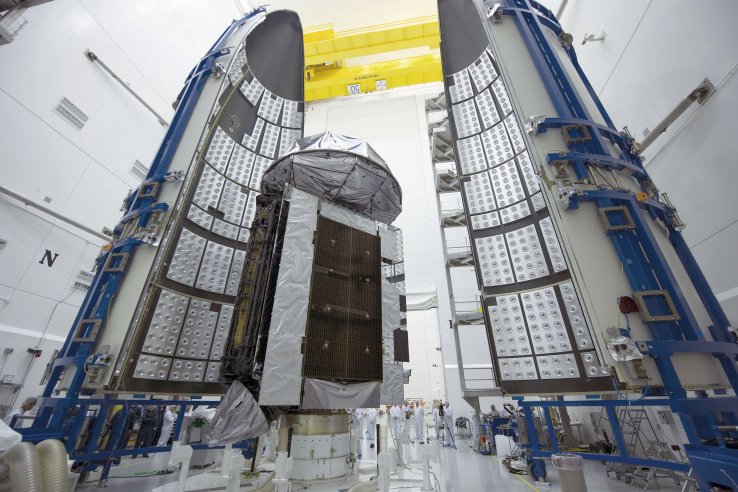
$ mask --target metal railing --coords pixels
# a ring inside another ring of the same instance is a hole
[[[458,314],[482,313],[483,306],[481,300],[479,296],[464,298],[454,298],[453,300],[456,312]]]

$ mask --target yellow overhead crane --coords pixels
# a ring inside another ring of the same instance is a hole
[[[437,16],[430,16],[335,33],[332,25],[324,25],[306,29],[304,33],[305,75],[305,100],[309,101],[387,89],[442,80],[441,60],[438,51],[440,36]],[[418,56],[398,58],[364,65],[346,66],[345,60],[360,57],[420,47],[428,47],[432,52]]]

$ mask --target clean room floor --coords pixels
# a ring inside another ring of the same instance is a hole
[[[537,487],[531,476],[511,474],[501,462],[494,456],[481,455],[472,450],[470,440],[460,440],[458,449],[441,448],[441,463],[434,464],[433,468],[437,473],[443,491],[486,491],[498,489],[508,491],[562,491],[558,479],[557,473],[549,461],[546,467],[549,486]],[[599,462],[585,461],[585,480],[589,492],[602,491],[640,491],[643,487],[629,486],[623,481],[612,478],[607,478],[604,465]],[[682,489],[673,482],[661,479],[658,487],[653,481],[649,486],[649,490],[678,491]]]
[[[527,491],[562,491],[556,471],[551,464],[547,463],[547,479],[551,485],[538,487],[530,475],[516,475],[510,473],[497,457],[481,455],[471,449],[471,439],[458,439],[458,449],[440,447],[440,461],[431,464],[443,492],[471,492],[497,490],[508,492]],[[585,480],[589,492],[604,491],[612,492],[627,491],[633,492],[643,490],[643,486],[629,486],[624,481],[606,477],[605,466],[599,462],[585,461]],[[681,487],[676,486],[672,480],[660,479],[658,483],[652,481],[648,490],[665,491],[680,491]],[[406,456],[419,456],[417,443],[406,450]],[[402,490],[421,491],[420,487],[414,488],[402,488]],[[419,462],[413,466],[421,466]]]
[[[471,449],[470,440],[458,440],[458,449],[440,447],[440,460],[431,464],[443,492],[469,492],[499,490],[510,492],[550,491],[555,492],[562,491],[555,469],[549,463],[547,467],[549,486],[537,487],[529,475],[522,476],[509,473],[496,457],[479,455]],[[604,491],[618,492],[643,490],[642,486],[630,486],[620,480],[606,477],[604,465],[598,462],[585,462],[585,477],[589,492]],[[110,478],[105,492],[129,492],[133,489],[142,492],[176,480],[176,473],[158,476],[135,478]],[[405,458],[414,470],[400,472],[396,477],[405,481],[393,481],[390,490],[421,491],[420,482],[409,481],[422,479],[419,457],[419,444],[405,447]],[[130,475],[144,471],[160,469],[166,465],[167,455],[162,454],[146,460],[125,458],[121,465],[112,470],[111,476]],[[376,465],[376,449],[370,449],[368,440],[362,440],[362,459],[357,466],[363,470],[360,475],[365,480],[372,475],[371,468]],[[308,490],[312,492],[343,491],[349,487],[345,481],[328,484],[302,485],[293,484],[292,492]],[[652,481],[648,490],[665,491],[678,491],[682,489],[669,480],[661,478],[658,483]],[[79,485],[78,490],[91,490],[97,488],[96,481]],[[202,473],[202,470],[192,470],[191,475]]]

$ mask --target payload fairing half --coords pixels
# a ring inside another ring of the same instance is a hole
[[[661,359],[645,357],[636,349],[625,354],[623,336],[633,348],[636,341],[712,339],[710,324],[727,329],[727,320],[682,240],[677,212],[651,181],[628,135],[618,132],[578,65],[568,34],[562,31],[554,15],[533,0],[438,0],[444,80],[458,173],[494,367],[499,387],[511,394],[593,393],[662,385],[691,389],[722,388],[728,384],[716,358],[707,353],[674,353],[666,367]]]

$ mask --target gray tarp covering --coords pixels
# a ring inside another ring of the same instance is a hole
[[[288,150],[288,154],[303,150],[322,149],[329,149],[344,150],[369,159],[379,164],[387,170],[387,165],[381,156],[364,140],[357,138],[333,133],[327,130],[326,132],[312,135],[296,141],[292,147]]]
[[[337,206],[325,201],[321,201],[320,206],[320,215],[329,219],[354,228],[372,235],[376,235],[377,231],[376,222],[342,207]]]
[[[273,196],[281,196],[286,183],[311,194],[351,209],[372,218],[388,224],[392,222],[401,212],[402,199],[401,190],[398,183],[381,157],[363,140],[327,132],[297,140],[288,153],[268,168],[264,175],[262,183],[262,193]]]
[[[400,320],[400,312],[399,308],[400,290],[385,279],[382,279],[381,287],[382,289],[382,335],[383,343],[387,349],[384,355],[384,362],[394,362],[394,330],[401,327]]]
[[[317,220],[318,198],[293,188],[291,197],[275,294],[259,402],[261,406],[284,405],[299,405],[302,380],[301,376],[303,357],[301,353],[301,344],[306,328],[313,258],[313,246],[312,242]]]
[[[304,378],[304,394],[301,409],[334,409],[357,408],[377,408],[380,404],[380,382],[369,382],[349,384],[343,384],[335,382],[310,378]]]
[[[385,228],[379,228],[379,232],[381,237],[381,256],[390,260],[394,263],[403,262],[402,234],[399,228],[390,225]]]
[[[210,424],[210,430],[206,437],[209,445],[217,445],[237,442],[245,439],[257,437],[267,432],[269,427],[265,417],[254,398],[244,385],[237,381],[233,381],[224,396]]]
[[[394,330],[401,327],[400,320],[400,310],[399,302],[400,290],[385,279],[382,279],[382,312],[383,319],[382,336],[386,351],[383,358],[383,382],[380,388],[380,404],[387,404],[401,403],[404,399],[403,372],[403,366],[394,362]]]
[[[395,404],[404,402],[404,383],[403,368],[402,364],[392,363],[385,363],[383,369],[383,374],[384,380],[380,387],[380,404]]]

